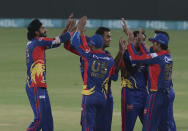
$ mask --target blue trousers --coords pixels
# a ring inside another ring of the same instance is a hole
[[[28,98],[34,114],[34,119],[32,123],[31,123],[27,129],[27,131],[40,131],[42,128],[42,131],[53,131],[53,119],[52,115],[50,102],[47,90],[46,88],[36,87],[29,88],[26,84],[26,90]]]
[[[113,114],[113,96],[111,95],[110,94],[106,101],[105,112],[105,119],[104,123],[105,129],[104,131],[111,131],[112,118]]]
[[[127,87],[123,88],[122,87],[121,98],[121,107],[122,125],[122,131],[133,131],[136,120],[138,116],[139,116],[141,123],[143,123],[144,111],[145,104],[147,96],[148,95],[146,91],[137,90],[135,89],[131,89]]]
[[[165,92],[151,92],[148,97],[147,99],[146,106],[145,110],[144,119],[143,131],[158,131],[156,130],[163,131],[176,131],[176,126],[173,115],[173,103],[175,96],[173,89],[171,88],[168,92],[164,93]]]
[[[162,119],[159,125],[158,130],[159,131],[176,131],[176,126],[173,113],[173,102],[175,98],[175,94],[173,88],[171,88],[169,94],[169,96],[173,97],[170,99],[172,99],[170,103],[169,102],[168,111],[166,112],[162,112],[163,114],[162,113],[162,118],[160,119]],[[165,114],[166,114],[167,112],[168,116],[167,118]]]
[[[106,100],[105,95],[101,92],[96,91],[96,92],[90,95],[83,95],[82,100],[82,104],[81,121],[82,131],[104,131],[105,109],[106,104]]]

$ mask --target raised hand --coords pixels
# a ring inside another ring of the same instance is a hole
[[[124,31],[127,36],[128,34],[128,30],[125,19],[123,18],[121,18],[123,31]]]
[[[127,31],[128,37],[128,42],[130,43],[134,43],[134,36],[132,31],[130,30]]]
[[[73,21],[74,14],[72,12],[69,16],[68,21],[67,19],[67,23],[62,33],[64,34],[65,33],[68,31],[69,27],[70,26],[72,21]]]
[[[82,16],[77,25],[77,32],[81,33],[79,34],[83,34],[83,33],[85,29],[85,27],[87,20],[87,16],[83,16],[83,18]]]
[[[126,42],[126,41],[122,39],[122,37],[121,35],[119,42],[119,51],[123,54],[125,51],[126,44],[125,46]]]
[[[68,31],[69,32],[70,32],[74,33],[75,32],[77,27],[76,26],[76,19],[75,18],[73,19],[72,20],[69,26]]]
[[[138,37],[138,42],[142,42],[141,43],[145,41],[145,37],[143,33],[143,31],[140,27]]]

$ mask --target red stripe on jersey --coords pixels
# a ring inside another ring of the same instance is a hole
[[[36,107],[37,117],[36,121],[33,127],[36,131],[37,128],[39,118],[38,113],[37,98],[37,95],[35,89],[36,89],[38,88],[34,88],[34,92],[35,100]]]
[[[159,56],[165,54],[169,54],[171,53],[167,50],[168,51],[163,51],[157,52],[157,56],[158,54]]]
[[[36,39],[48,41],[53,41],[55,39],[53,38],[41,37],[35,37]]]
[[[73,53],[80,56],[78,52],[72,47],[70,45],[70,40],[68,40],[68,41],[64,43],[64,48]]]
[[[37,92],[37,99],[38,103],[39,115],[39,121],[37,127],[39,126],[41,118],[40,108],[39,97],[38,92],[38,88],[36,88]]]
[[[82,36],[81,34],[82,43],[83,41],[83,46],[85,51],[90,49],[90,47],[88,46],[84,33]]]
[[[106,54],[104,51],[91,51],[91,53],[101,53]],[[110,54],[110,56],[111,56],[111,55]]]
[[[150,78],[149,78],[151,83],[151,87],[150,90],[157,91],[158,89],[157,85],[158,83],[159,76],[161,71],[160,65],[156,64],[152,64],[154,65],[150,65],[149,68],[149,74]]]
[[[138,44],[140,49],[140,50],[142,54],[147,54],[147,53],[140,43]]]
[[[131,44],[128,44],[127,48],[129,53],[130,53],[132,59],[135,60],[141,60],[152,59],[152,56],[150,55],[145,54],[141,55],[136,55],[133,50],[131,46]]]
[[[156,94],[154,94],[153,102],[152,105],[150,113],[150,120],[151,118],[151,117],[153,110],[154,107]]]
[[[113,65],[110,71],[108,76],[110,77],[110,76],[115,74],[115,67]]]
[[[84,57],[82,57],[84,61],[84,85],[87,85],[88,73],[87,75],[88,67],[88,60]],[[86,87],[86,89],[87,89],[87,88]]]

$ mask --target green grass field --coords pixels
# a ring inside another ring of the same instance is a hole
[[[26,72],[25,59],[25,49],[27,41],[26,36],[26,28],[21,28],[17,29],[13,28],[0,28],[0,99],[0,131],[25,131],[27,127],[33,119],[33,114],[25,90]],[[47,76],[48,90],[51,102],[53,113],[55,131],[75,131],[81,130],[80,124],[81,98],[82,83],[79,66],[79,57],[67,52],[62,46],[59,48],[46,51],[47,57]],[[186,39],[188,36],[188,31],[168,31],[170,35],[170,49],[173,57],[174,63],[173,81],[176,94],[174,105],[174,115],[178,131],[188,131],[188,90],[187,86],[188,80],[188,57],[187,53],[188,45]],[[120,81],[112,82],[112,87],[114,99],[114,110],[112,126],[112,131],[121,131],[121,105],[120,98],[121,88]],[[120,36],[124,35],[121,30],[112,30],[112,41],[109,50],[115,58],[115,56],[118,50],[118,41]],[[48,29],[48,36],[54,37],[60,33],[62,29]],[[138,120],[134,130],[136,131],[140,131],[141,129],[140,121]],[[146,30],[147,36],[154,36],[153,32],[150,30]],[[95,30],[89,30],[85,33],[88,35],[92,35]]]

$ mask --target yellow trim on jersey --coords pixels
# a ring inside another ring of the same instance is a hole
[[[108,87],[109,87],[108,83],[105,83],[105,89],[107,95],[108,93]]]
[[[126,88],[133,88],[131,89],[135,88],[133,87],[138,88],[136,84],[136,80],[132,77],[131,78],[134,82],[134,87],[131,81],[125,78],[122,78],[121,84],[122,88],[128,87]]]
[[[95,86],[93,88],[89,89],[87,89],[87,85],[85,85],[83,86],[82,95],[90,95],[94,93],[95,91],[94,92]]]
[[[133,86],[136,88],[138,88],[136,84],[136,80],[132,77],[130,78],[133,79],[135,85]]]
[[[151,92],[155,92],[159,90],[157,89],[150,89]]]
[[[109,83],[109,77],[105,79],[102,85],[104,85],[104,89],[106,89],[102,92],[105,94],[108,94],[108,90],[109,86],[108,81]]]

